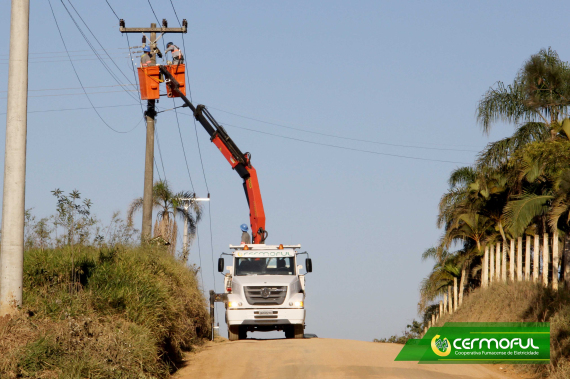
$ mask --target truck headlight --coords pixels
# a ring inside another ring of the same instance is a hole
[[[242,306],[242,303],[240,302],[231,301],[227,303],[229,308],[233,308],[237,307]]]
[[[303,301],[296,301],[295,303],[294,301],[294,306],[297,307],[303,307],[304,304]]]

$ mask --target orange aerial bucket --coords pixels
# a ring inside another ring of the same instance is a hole
[[[185,97],[186,93],[185,84],[185,64],[180,64],[178,65],[167,65],[166,68],[169,72],[179,84],[179,89]],[[171,98],[175,97],[179,97],[179,94],[175,91],[173,91],[169,83],[167,81],[167,96]]]
[[[158,66],[152,66],[148,67],[139,67],[138,70],[139,81],[141,97],[142,100],[148,100],[159,99],[160,70]]]

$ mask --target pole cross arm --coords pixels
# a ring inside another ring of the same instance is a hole
[[[167,27],[167,23],[164,19],[162,27],[130,28],[125,27],[125,23],[124,19],[120,19],[119,24],[120,22],[120,33],[142,33],[147,32],[164,33],[162,34],[169,33],[187,33],[187,21],[185,18],[182,22],[182,27],[178,28],[171,28]]]

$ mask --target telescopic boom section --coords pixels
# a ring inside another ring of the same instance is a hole
[[[243,180],[243,184],[250,211],[250,221],[252,230],[253,238],[255,244],[264,243],[268,234],[265,228],[265,215],[257,174],[255,168],[251,165],[249,152],[243,153],[229,136],[225,130],[213,117],[209,112],[204,105],[194,106],[179,89],[179,84],[166,68],[160,65],[160,70],[166,78],[166,84],[185,102],[185,106],[189,107],[193,112],[195,119],[201,124],[211,137],[211,140],[217,147],[233,168],[240,176]]]

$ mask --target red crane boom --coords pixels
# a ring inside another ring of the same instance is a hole
[[[164,66],[160,66],[160,70],[166,78],[166,85],[183,100],[186,106],[192,110],[195,118],[204,128],[210,136],[211,141],[215,144],[226,159],[243,180],[243,185],[250,211],[250,221],[253,240],[255,244],[264,243],[268,234],[265,228],[266,219],[257,175],[255,168],[251,165],[251,155],[247,152],[243,154],[224,129],[213,117],[204,105],[194,106],[179,89],[179,84],[169,71]]]

